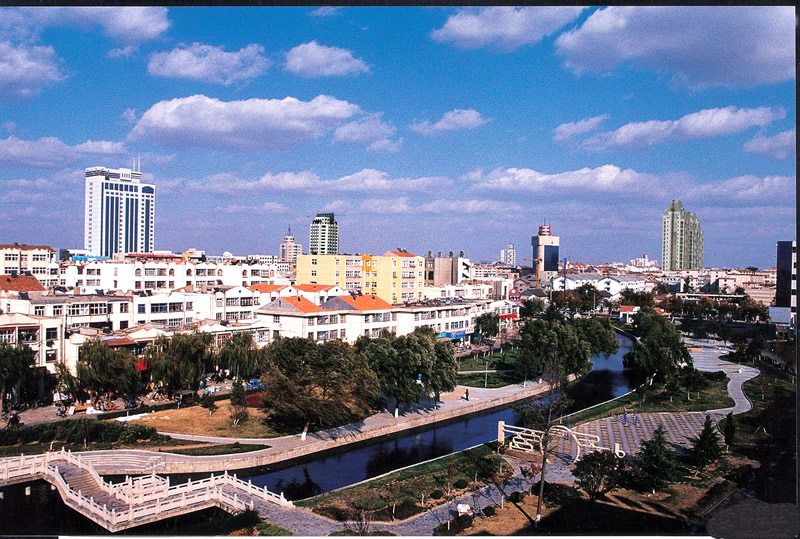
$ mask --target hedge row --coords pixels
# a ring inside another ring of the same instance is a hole
[[[93,442],[114,443],[112,442],[133,443],[140,440],[148,440],[157,435],[155,428],[138,425],[130,425],[113,422],[102,422],[91,419],[78,419],[36,424],[31,426],[10,427],[0,430],[0,446],[9,446],[21,443],[33,443],[37,442],[46,443],[53,441],[76,444]]]

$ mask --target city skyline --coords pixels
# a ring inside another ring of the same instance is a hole
[[[0,21],[0,234],[4,241],[78,248],[82,247],[85,167],[125,168],[140,157],[142,180],[158,187],[155,249],[180,251],[193,247],[212,253],[276,253],[289,224],[301,233],[297,243],[308,244],[304,234],[316,213],[336,213],[342,252],[380,253],[400,247],[420,255],[430,251],[461,251],[472,260],[494,260],[502,246],[514,242],[522,256],[530,256],[529,239],[545,221],[561,239],[560,256],[588,262],[619,261],[660,252],[663,209],[674,199],[683,200],[703,224],[706,266],[775,266],[775,242],[795,238],[795,15],[792,7],[540,8],[5,8]]]

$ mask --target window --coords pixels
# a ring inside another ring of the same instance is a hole
[[[174,303],[169,303],[169,312],[179,312],[183,310],[183,304],[179,302],[176,303],[172,302]]]
[[[46,341],[49,341],[58,339],[58,328],[46,328],[45,331],[45,337]]]
[[[193,309],[193,302],[186,302],[185,306],[185,310],[188,311],[194,310]]]
[[[127,313],[128,311],[129,306],[128,303],[120,303],[119,306],[119,312],[122,313]]]
[[[45,312],[45,307],[43,306],[34,306],[34,315],[43,316],[44,316]]]
[[[229,297],[231,298],[226,298],[226,305],[229,306],[238,306],[239,304],[239,298],[237,297]]]
[[[89,304],[73,304],[69,305],[68,310],[68,315],[72,316],[85,315],[89,315]]]
[[[311,277],[316,277],[317,275],[317,271],[315,270],[311,270]]]
[[[165,303],[154,303],[156,304],[151,304],[151,307],[150,312],[153,313],[164,313],[168,312],[168,305]]]
[[[53,316],[61,316],[63,313],[63,306],[59,305],[55,305],[54,307],[53,305]]]
[[[317,265],[317,258],[312,258],[311,261],[311,265]]]
[[[98,315],[107,314],[109,312],[107,303],[94,303],[90,305],[90,314],[94,315]]]

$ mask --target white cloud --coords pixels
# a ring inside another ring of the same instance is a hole
[[[253,99],[226,102],[200,94],[156,103],[141,116],[129,135],[130,140],[142,140],[175,147],[201,147],[234,150],[246,150],[263,151],[289,147],[317,137],[333,129],[336,125],[360,112],[359,106],[328,96],[320,95],[308,102],[291,97],[281,99]]]
[[[414,131],[424,135],[434,135],[449,131],[453,131],[476,128],[484,124],[491,120],[482,117],[481,114],[473,109],[455,109],[444,114],[440,120],[433,124],[426,120],[412,124],[409,128]]]
[[[322,208],[322,212],[340,212],[346,210],[350,208],[350,204],[348,202],[341,200],[334,200]]]
[[[99,141],[90,140],[78,145],[70,146],[55,137],[44,137],[37,140],[24,140],[12,136],[5,139],[0,139],[0,162],[16,165],[37,167],[56,168],[65,166],[73,162],[82,154],[124,154],[126,150],[121,142]]]
[[[745,143],[744,148],[745,151],[772,157],[781,160],[795,154],[796,150],[796,129],[791,129],[779,133],[773,136],[764,136],[759,134],[749,141]]]
[[[227,213],[231,214],[246,213],[252,213],[283,214],[288,213],[288,208],[281,204],[273,202],[266,202],[259,206],[255,205],[230,205],[221,210]]]
[[[153,76],[182,78],[229,85],[239,81],[248,81],[263,74],[268,68],[271,62],[263,55],[264,47],[257,44],[251,44],[241,49],[237,52],[226,52],[221,48],[194,42],[191,46],[180,46],[168,52],[159,52],[151,55],[148,65],[148,72]]]
[[[507,213],[518,212],[522,209],[519,204],[511,202],[505,202],[489,200],[465,200],[439,199],[423,205],[419,208],[423,211],[430,213],[448,213],[467,214],[490,213]]]
[[[16,123],[12,121],[7,121],[0,125],[0,126],[8,132],[10,133],[14,131],[16,128]]]
[[[113,48],[107,53],[107,57],[112,59],[121,57],[126,58],[131,56],[138,51],[138,46],[132,45],[128,45],[120,48]]]
[[[123,112],[122,117],[124,119],[129,123],[135,123],[137,118],[137,113],[136,109],[130,108],[128,108]]]
[[[341,8],[332,6],[323,6],[314,10],[309,13],[310,16],[319,17],[325,17],[336,16],[341,14]]]
[[[73,147],[77,151],[82,153],[105,154],[122,154],[127,153],[127,150],[122,142],[100,141],[95,141],[89,140]]]
[[[434,191],[448,187],[451,183],[449,179],[442,177],[396,178],[389,178],[388,173],[373,169],[364,169],[356,173],[326,182],[325,185],[339,191],[365,191],[369,192],[384,191],[425,191],[430,190]]]
[[[796,178],[784,176],[774,176],[760,177],[749,175],[698,185],[689,191],[686,198],[700,201],[704,203],[735,202],[748,204],[755,203],[772,203],[777,201],[790,202],[793,206],[795,197],[790,195],[796,192]]]
[[[310,42],[296,46],[286,54],[286,70],[297,75],[310,78],[328,76],[356,75],[369,71],[369,66],[362,60],[353,56],[352,51],[346,49],[319,45],[315,40]]]
[[[364,169],[353,174],[330,180],[323,180],[316,174],[309,171],[273,173],[267,173],[257,180],[249,180],[241,179],[230,173],[212,175],[205,180],[188,182],[187,186],[191,189],[218,193],[228,193],[259,190],[286,191],[296,191],[315,194],[343,192],[392,192],[401,191],[412,192],[437,191],[450,187],[452,183],[449,179],[444,177],[390,178],[388,173],[373,169]]]
[[[369,143],[368,150],[376,152],[395,152],[399,150],[400,142],[392,141],[390,138],[396,131],[395,127],[382,121],[382,113],[376,113],[357,120],[352,121],[337,128],[334,133],[334,141],[348,143]]]
[[[579,135],[594,131],[598,128],[601,122],[611,117],[608,113],[574,122],[565,123],[558,126],[553,130],[554,134],[554,141],[559,142],[565,142]]]
[[[403,214],[411,212],[411,209],[408,205],[408,197],[400,197],[393,199],[368,199],[363,201],[360,205],[360,211],[365,213],[384,214]]]
[[[63,166],[75,160],[74,152],[58,138],[52,137],[43,137],[36,141],[22,140],[12,136],[0,141],[0,161],[9,164],[51,168]]]
[[[108,36],[119,41],[134,43],[157,38],[169,28],[170,24],[165,7],[36,7],[32,8],[16,8],[11,14],[16,25],[21,28],[18,32],[26,31],[32,33],[47,27],[73,26],[82,29],[89,29],[98,24]],[[2,15],[9,16],[8,12]]]
[[[590,72],[606,72],[626,62],[638,68],[674,74],[678,80],[692,88],[701,88],[720,85],[747,87],[793,80],[795,76],[795,12],[792,7],[760,6],[753,7],[739,6],[697,6],[623,7],[603,8],[592,14],[580,28],[563,33],[556,41],[557,48],[566,59],[566,65],[577,73]]]
[[[585,7],[485,7],[480,9],[470,8],[462,8],[455,14],[450,16],[443,27],[432,32],[430,37],[439,42],[451,42],[463,48],[471,49],[488,46],[504,51],[511,51],[524,45],[537,43],[544,37],[552,34],[578,17]]]
[[[44,199],[44,193],[39,193],[21,190],[13,190],[0,197],[0,202],[11,204],[28,204],[40,202]]]
[[[468,179],[474,183],[470,190],[485,189],[500,191],[523,191],[551,193],[557,191],[562,193],[568,190],[576,193],[591,192],[610,192],[627,195],[648,193],[656,194],[652,191],[658,187],[658,178],[629,169],[624,170],[617,166],[608,164],[595,168],[585,168],[552,174],[546,174],[527,168],[498,168],[485,175],[480,170],[472,171]]]
[[[763,107],[752,109],[730,107],[707,109],[686,115],[677,120],[636,122],[626,124],[612,132],[598,133],[585,141],[585,147],[596,150],[632,149],[645,147],[669,140],[688,140],[714,137],[738,133],[752,127],[767,125],[786,116],[786,112],[783,108]]]
[[[59,66],[59,61],[52,47],[23,45],[15,46],[7,42],[0,42],[0,95],[14,98],[29,97],[40,92],[42,88],[50,84],[63,80],[64,76]]]

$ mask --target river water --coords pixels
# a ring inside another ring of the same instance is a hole
[[[510,424],[521,424],[517,415],[510,407],[393,438],[377,440],[361,446],[340,451],[280,469],[272,467],[252,471],[248,477],[255,485],[266,486],[271,492],[283,492],[288,499],[298,500],[362,481],[403,467],[494,440],[497,436],[497,423],[502,420]],[[25,496],[23,484],[2,489],[3,497],[0,501],[0,520],[3,524],[2,534],[69,534],[99,533],[93,524],[64,505],[59,495],[43,482],[38,482],[33,485],[32,496]],[[630,350],[631,340],[622,336],[617,336],[620,346],[619,352],[607,358],[592,357],[593,371],[568,389],[576,410],[616,397],[629,391],[629,382],[623,370],[622,356]]]

